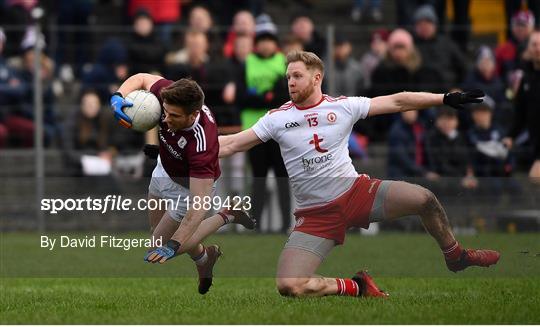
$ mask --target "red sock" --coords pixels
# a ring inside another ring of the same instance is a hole
[[[357,283],[351,279],[346,279],[336,278],[336,280],[338,288],[337,295],[352,296],[356,297],[359,296],[359,287]]]
[[[462,251],[462,249],[457,241],[455,241],[455,243],[445,248],[441,248],[444,256],[447,261],[458,261],[461,255]]]

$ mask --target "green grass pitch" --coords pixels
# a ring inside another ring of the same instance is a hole
[[[65,249],[54,251],[39,248],[39,234],[0,233],[0,324],[540,324],[540,234],[484,234],[459,238],[465,247],[487,247],[500,250],[502,254],[499,264],[490,268],[473,268],[457,274],[448,272],[436,243],[424,234],[383,234],[373,237],[362,237],[354,233],[347,236],[346,244],[335,249],[318,272],[328,276],[350,277],[356,270],[367,268],[381,287],[392,295],[388,300],[339,297],[296,299],[280,297],[275,288],[273,277],[278,256],[285,240],[284,236],[270,235],[266,236],[223,234],[213,236],[207,243],[219,243],[225,252],[216,266],[214,286],[206,296],[197,294],[195,271],[188,257],[180,257],[162,266],[146,264],[142,261],[144,250],[94,249]],[[123,236],[140,236],[144,234],[128,234]]]

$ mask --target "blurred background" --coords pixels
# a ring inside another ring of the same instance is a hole
[[[203,87],[208,105],[216,117],[221,134],[235,133],[250,127],[263,113],[288,101],[284,57],[292,49],[310,50],[324,59],[326,67],[324,91],[330,95],[363,96],[373,97],[403,91],[425,91],[445,93],[452,90],[481,88],[487,95],[483,103],[459,112],[446,107],[379,117],[357,122],[349,140],[349,152],[358,171],[376,178],[406,180],[429,187],[442,201],[457,232],[472,234],[497,230],[511,232],[540,231],[540,105],[540,33],[534,31],[539,24],[540,1],[498,0],[294,0],[193,1],[175,0],[0,0],[0,231],[29,230],[51,231],[72,230],[147,230],[146,212],[63,212],[53,215],[39,210],[38,202],[44,198],[84,198],[116,194],[134,198],[146,198],[148,179],[155,163],[140,153],[143,144],[156,142],[155,130],[144,134],[117,127],[109,110],[109,97],[128,76],[140,72],[157,73],[171,80],[191,77]],[[252,195],[252,215],[259,220],[259,233],[287,233],[293,223],[294,204],[278,147],[270,142],[221,162],[223,174],[218,191],[220,195]],[[418,219],[408,219],[371,228],[368,234],[383,230],[423,231]]]

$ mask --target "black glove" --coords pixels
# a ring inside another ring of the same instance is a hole
[[[159,146],[157,145],[149,144],[145,144],[143,148],[143,151],[146,156],[151,159],[157,159],[157,158],[159,154]]]
[[[485,96],[484,91],[477,89],[473,90],[464,92],[457,92],[447,93],[444,95],[443,102],[446,105],[448,105],[456,109],[466,109],[462,104],[473,103],[480,103],[484,101],[481,98]]]

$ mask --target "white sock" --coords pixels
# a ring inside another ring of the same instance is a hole
[[[201,266],[205,264],[207,262],[208,258],[207,252],[205,247],[203,251],[203,252],[196,257],[191,257],[193,261],[194,261],[197,266]]]
[[[234,216],[230,214],[226,214],[221,212],[219,214],[222,218],[224,221],[224,225],[235,222],[234,221]]]

